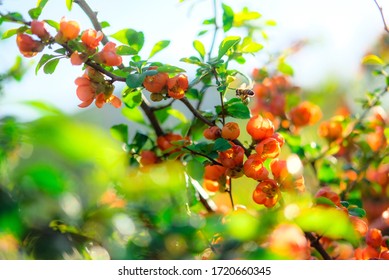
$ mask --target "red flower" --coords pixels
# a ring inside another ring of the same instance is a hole
[[[70,40],[76,39],[79,35],[80,29],[78,22],[74,21],[66,21],[66,17],[63,17],[60,22],[60,28],[58,33],[56,36],[56,40],[59,42],[66,42]]]
[[[259,141],[266,138],[271,137],[274,133],[274,126],[272,122],[270,120],[259,115],[258,115],[251,118],[250,119],[247,124],[246,129],[247,131],[251,136],[254,140]]]
[[[46,29],[45,27],[45,23],[46,22],[42,21],[33,20],[31,23],[31,30],[32,34],[37,35],[40,39],[45,40],[47,40],[50,36],[50,35]]]
[[[260,155],[256,154],[254,154],[249,156],[249,157],[245,162],[243,168],[244,173],[247,177],[252,178],[256,180],[263,180],[268,178],[268,173],[267,169],[263,166],[263,159]]]
[[[32,57],[43,50],[44,46],[45,45],[40,42],[35,40],[30,36],[22,33],[18,33],[16,38],[16,42],[19,49],[19,50],[23,56],[28,57]]]
[[[225,151],[219,153],[219,159],[222,165],[227,168],[232,169],[233,169],[242,165],[243,164],[244,154],[244,149],[240,146],[233,143],[231,143],[232,147],[229,149]]]
[[[259,183],[253,193],[253,200],[258,204],[263,204],[265,207],[270,208],[274,206],[279,200],[281,195],[279,188],[276,181],[269,179],[268,179]]]
[[[279,142],[274,138],[270,137],[263,140],[259,143],[257,145],[255,149],[258,154],[259,155],[265,159],[268,158],[274,158],[278,156],[281,150]]]
[[[171,97],[175,99],[180,99],[184,97],[189,85],[187,76],[183,74],[179,74],[174,77],[169,79],[167,83],[168,89],[168,95]]]
[[[291,109],[289,113],[290,119],[293,124],[297,127],[299,127],[307,125],[311,125],[317,123],[322,116],[322,113],[320,107],[310,102],[306,101],[304,101],[297,106]]]

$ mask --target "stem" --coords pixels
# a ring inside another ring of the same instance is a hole
[[[192,150],[191,149],[187,147],[183,147],[183,149],[187,150],[192,153],[196,155],[202,156],[203,157],[207,159],[213,163],[213,165],[217,165],[221,166],[223,165],[207,155],[200,153],[196,151]]]
[[[143,100],[140,106],[148,118],[157,136],[161,136],[165,134],[164,133],[152,109],[146,102],[144,97],[142,95]]]
[[[180,100],[193,114],[195,116],[199,119],[206,124],[210,126],[214,126],[215,124],[209,120],[199,113],[188,100],[188,99],[184,97],[185,98],[180,99]]]
[[[232,210],[236,209],[235,208],[234,202],[232,194],[232,178],[230,177],[228,177],[228,183],[229,187],[227,191],[229,195],[231,203]]]
[[[221,103],[221,107],[222,121],[223,127],[225,124],[225,110],[223,96],[223,92],[219,91],[220,99]],[[212,71],[212,72],[215,78],[216,82],[216,83],[219,87],[221,84],[221,83],[218,77],[218,74],[215,68],[213,66]]]
[[[92,10],[85,0],[74,0],[74,3],[78,4],[79,6],[91,21],[93,26],[96,31],[102,31],[102,27],[100,23],[97,18],[97,13]],[[103,32],[103,37],[102,42],[104,45],[108,43],[109,41],[105,34]]]
[[[315,248],[323,258],[325,260],[329,260],[333,259],[331,257],[325,250],[322,246],[320,242],[319,243],[320,238],[316,238],[311,232],[305,232],[305,235],[310,242],[311,247]]]
[[[384,26],[384,30],[389,33],[389,29],[387,24],[383,13],[383,9],[381,5],[376,1],[378,0],[374,0],[374,1],[378,8],[380,12],[381,16]]]
[[[209,52],[208,53],[208,60],[211,60],[211,57],[215,43],[216,39],[216,36],[219,28],[217,24],[217,4],[216,0],[213,0],[214,18],[215,22],[214,24],[215,26],[212,40]]]

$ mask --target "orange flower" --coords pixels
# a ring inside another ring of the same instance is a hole
[[[330,141],[336,140],[342,136],[342,132],[343,130],[342,126],[340,122],[333,119],[331,120],[322,122],[319,127],[319,134],[320,136],[325,138]]]
[[[66,17],[62,17],[61,21],[60,22],[60,28],[58,33],[56,36],[56,40],[61,43],[66,42],[70,40],[76,39],[79,35],[80,29],[78,22],[74,21],[66,21]]]
[[[220,179],[225,173],[226,169],[224,166],[216,165],[206,165],[205,168],[204,178],[207,179],[216,181]]]
[[[90,49],[96,49],[98,46],[101,40],[103,39],[104,35],[101,31],[97,31],[92,29],[88,29],[84,31],[81,36],[81,40],[85,46],[89,48]]]
[[[377,126],[375,129],[375,131],[368,134],[367,137],[367,142],[373,152],[377,152],[382,149],[384,149],[387,145],[387,141],[386,137],[384,133],[384,128],[381,126]]]
[[[332,201],[335,205],[339,206],[341,205],[340,202],[341,201],[339,195],[333,191],[328,187],[322,187],[315,195],[316,198],[323,197],[327,198]]]
[[[45,45],[40,42],[35,40],[30,36],[22,33],[18,33],[16,38],[16,42],[19,49],[19,50],[23,56],[28,57],[32,57],[43,50],[44,46]]]
[[[118,66],[122,64],[122,57],[116,54],[116,44],[112,42],[108,42],[104,47],[97,55],[96,53],[95,60],[96,62],[104,64],[108,66]]]
[[[256,154],[254,154],[249,156],[249,157],[245,162],[243,166],[243,170],[245,175],[250,178],[252,178],[256,180],[263,180],[268,178],[268,173],[267,169],[263,166],[263,159],[260,155]]]
[[[217,126],[211,126],[204,130],[203,135],[206,139],[211,140],[215,140],[221,137],[221,129]]]
[[[279,142],[275,139],[271,137],[269,138],[267,138],[258,143],[255,149],[258,154],[259,155],[265,159],[268,158],[274,158],[278,156],[281,150]]]
[[[144,166],[146,166],[154,164],[158,162],[158,158],[154,151],[147,150],[143,150],[140,154],[140,163]]]
[[[159,72],[159,73],[150,76],[146,76],[144,81],[143,84],[146,90],[147,90],[152,93],[160,93],[166,86],[169,78],[168,74],[163,72]],[[158,68],[155,66],[153,66],[148,69],[150,70],[155,70]]]
[[[75,51],[71,54],[70,58],[72,66],[73,65],[79,65],[83,64],[87,57],[81,53],[77,52],[79,51]]]
[[[365,238],[366,242],[366,244],[374,248],[380,248],[383,240],[383,236],[382,235],[381,230],[374,228],[370,228],[366,234]]]
[[[319,121],[319,120],[322,116],[322,113],[320,107],[310,102],[306,101],[304,101],[297,106],[291,109],[289,113],[290,119],[293,124],[297,127],[299,127],[307,125],[312,125]]]
[[[244,153],[244,149],[240,146],[231,142],[229,143],[233,146],[231,148],[225,151],[221,152],[219,152],[219,159],[222,165],[227,168],[232,169],[233,169],[242,165],[243,165]]]
[[[185,137],[181,136],[182,135],[172,133],[168,133],[157,138],[157,145],[163,153],[164,152],[173,153],[179,151],[182,146],[186,145],[189,140]],[[183,141],[182,142],[182,143],[179,142]]]
[[[41,21],[33,20],[31,23],[31,30],[32,34],[37,35],[40,39],[45,40],[47,40],[50,36],[50,35],[46,29],[45,26],[45,22]]]
[[[217,181],[206,179],[205,179],[203,183],[203,187],[210,192],[216,192],[218,191],[220,187],[220,183]]]
[[[253,200],[258,204],[263,204],[265,207],[270,208],[274,206],[279,200],[281,196],[281,194],[278,186],[276,181],[270,179],[266,179],[258,184],[256,188],[253,193]]]
[[[252,117],[248,122],[246,128],[247,131],[255,141],[259,141],[261,140],[272,136],[274,132],[274,126],[270,120],[259,115]]]
[[[106,103],[111,103],[114,107],[119,108],[122,103],[120,99],[112,94],[113,92],[114,86],[104,80],[104,76],[99,72],[91,68],[87,68],[84,75],[76,79],[75,83],[78,87],[76,93],[78,98],[83,102],[77,106],[83,108],[87,107],[95,100],[96,107],[100,108]]]
[[[238,138],[240,134],[240,130],[239,125],[235,122],[227,122],[223,127],[221,132],[221,136],[225,139],[230,140],[234,140]]]
[[[168,89],[168,95],[173,98],[176,99],[180,99],[184,97],[185,93],[188,88],[188,80],[187,76],[183,74],[179,74],[174,77],[169,79],[167,83]]]

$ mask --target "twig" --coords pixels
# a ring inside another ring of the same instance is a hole
[[[165,134],[164,133],[154,113],[151,108],[151,107],[146,104],[145,100],[143,100],[140,106],[148,118],[157,136],[161,136]]]
[[[172,99],[170,102],[164,105],[157,107],[152,107],[150,108],[153,112],[165,109],[171,106],[176,100],[177,99]]]
[[[185,98],[180,99],[180,100],[192,113],[195,116],[199,119],[206,124],[210,126],[214,126],[215,124],[209,120],[199,113],[188,100],[188,99],[184,97]]]
[[[209,52],[208,53],[208,60],[212,60],[211,59],[212,54],[216,39],[217,32],[219,28],[217,22],[217,5],[216,0],[213,0],[214,18],[215,23],[214,24],[215,26],[212,40]]]
[[[384,26],[384,30],[388,33],[389,33],[389,29],[387,24],[383,13],[383,9],[381,5],[376,1],[378,0],[374,0],[374,1],[378,8],[380,12],[381,16]]]
[[[320,242],[319,243],[320,238],[316,238],[311,232],[305,232],[305,236],[307,237],[310,242],[311,247],[315,248],[320,254],[323,258],[325,260],[329,260],[333,259],[331,257],[322,246]]]
[[[236,209],[235,208],[234,202],[232,194],[232,178],[230,177],[228,177],[228,184],[229,186],[227,192],[228,192],[231,204],[232,210]]]
[[[186,150],[187,150],[192,153],[196,155],[202,156],[203,157],[207,159],[213,163],[213,165],[217,165],[221,166],[223,165],[212,158],[207,155],[206,155],[202,153],[200,153],[191,149],[187,147],[181,147]]]
[[[78,4],[79,6],[84,12],[91,21],[93,26],[96,31],[102,31],[102,27],[100,23],[97,18],[97,13],[92,10],[85,0],[74,0],[74,3]],[[104,45],[108,43],[109,41],[105,34],[103,32],[103,37],[102,42]]]

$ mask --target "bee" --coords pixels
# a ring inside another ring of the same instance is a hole
[[[244,104],[248,104],[250,100],[250,98],[255,96],[255,92],[251,89],[253,88],[251,84],[248,88],[244,82],[241,87],[236,89],[236,96],[240,98]]]

